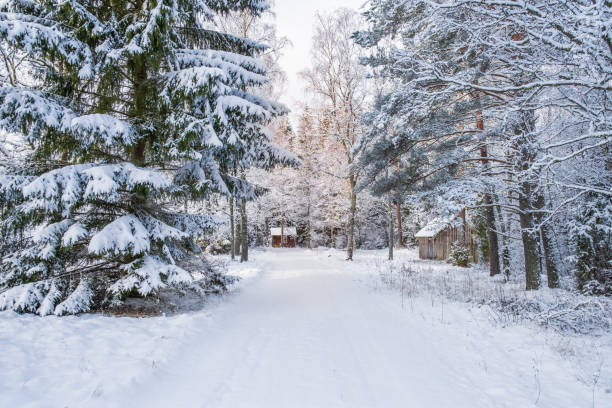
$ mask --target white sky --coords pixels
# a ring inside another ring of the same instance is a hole
[[[278,34],[289,38],[293,45],[284,50],[284,55],[280,62],[282,67],[287,72],[287,88],[281,101],[289,106],[295,114],[299,109],[300,103],[304,99],[302,82],[297,74],[309,66],[310,52],[315,12],[319,10],[325,12],[329,12],[341,7],[359,9],[367,0],[277,0],[273,8],[277,18]]]

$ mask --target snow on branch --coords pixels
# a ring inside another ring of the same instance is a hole
[[[71,314],[76,314],[89,311],[92,303],[93,293],[90,287],[89,282],[86,278],[82,278],[74,291],[63,301],[56,306],[54,310],[54,314],[59,316]],[[39,314],[43,314],[46,310],[42,309]]]
[[[75,223],[69,227],[63,235],[61,240],[62,246],[66,247],[71,246],[78,242],[80,240],[88,236],[88,231],[83,225],[79,223]]]
[[[105,165],[85,164],[68,166],[45,173],[22,187],[23,194],[27,201],[20,207],[27,213],[39,210],[49,213],[60,212],[65,216],[69,216],[74,207],[83,200],[90,200],[102,198],[110,202],[117,202],[121,199],[119,190],[131,190],[139,186],[144,186],[159,191],[164,191],[169,188],[170,182],[155,170],[140,168],[130,163],[120,163]]]
[[[184,239],[189,237],[188,234],[174,227],[173,227],[154,217],[144,212],[139,214],[139,218],[149,232],[151,239],[155,241],[178,240]]]
[[[128,274],[116,282],[109,288],[109,292],[119,295],[136,289],[141,296],[146,296],[166,286],[166,283],[174,285],[190,283],[194,280],[190,273],[175,265],[171,265],[155,256],[147,256],[126,265],[122,269]]]
[[[84,193],[84,198],[109,197],[114,199],[118,198],[118,191],[121,189],[132,190],[138,186],[145,186],[157,191],[163,191],[169,188],[171,184],[169,180],[157,171],[151,169],[138,167],[130,163],[120,163],[91,167],[84,170],[83,173],[87,178],[87,183]]]
[[[62,57],[66,63],[74,67],[79,67],[78,76],[82,79],[90,79],[93,74],[93,58],[89,47],[71,35],[62,31],[56,26],[47,26],[48,21],[34,16],[15,13],[0,12],[0,37],[30,54],[39,55],[49,55],[53,54]]]
[[[102,255],[108,254],[115,255],[123,255],[125,254],[138,255],[144,254],[150,250],[151,245],[149,237],[149,232],[140,220],[134,215],[128,215],[119,218],[109,224],[91,238],[88,248],[89,254]]]
[[[106,114],[91,114],[73,118],[70,123],[69,130],[82,141],[89,146],[101,141],[105,146],[115,146],[119,144],[130,146],[136,142],[138,138],[132,126],[127,122]]]
[[[40,132],[50,130],[70,135],[84,150],[98,144],[110,147],[118,144],[131,145],[138,139],[138,135],[129,123],[106,114],[97,114],[81,115],[65,106],[65,103],[56,96],[37,90],[12,87],[2,87],[0,91],[0,126],[9,131],[21,132],[24,128],[29,130],[27,137],[30,142],[38,142],[44,136]]]

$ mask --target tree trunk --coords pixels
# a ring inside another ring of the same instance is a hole
[[[397,214],[397,248],[404,248],[404,235],[402,232],[402,206],[400,198],[400,193],[398,192],[396,197],[395,210]],[[399,160],[395,160],[395,174],[399,175]]]
[[[132,113],[132,117],[140,118],[146,113],[147,109],[146,103],[148,88],[146,81],[147,81],[147,71],[143,56],[135,56],[133,62],[133,83],[134,101]],[[131,153],[131,161],[137,166],[143,166],[145,162],[146,139],[141,137],[133,147]]]
[[[349,176],[349,189],[351,204],[350,202],[349,225],[348,231],[347,250],[347,256],[346,260],[353,261],[354,243],[355,217],[356,209],[356,181],[354,176]]]
[[[510,252],[508,240],[506,236],[508,230],[506,227],[500,204],[494,207],[497,211],[497,218],[501,233],[502,238],[501,239],[500,251],[501,257],[501,265],[502,271],[507,281],[510,276]]]
[[[241,219],[241,262],[248,262],[248,229],[246,207],[246,199],[243,198],[241,201],[240,211]]]
[[[401,196],[398,191],[396,198],[396,204],[397,226],[397,248],[404,248],[405,246],[403,240],[402,224],[401,207]],[[399,160],[395,160],[395,170],[399,178]]]
[[[329,218],[330,224],[329,223],[330,229],[330,240],[331,238],[330,246],[333,250],[335,247],[335,230],[334,226],[335,214],[333,210],[333,207],[330,206],[330,214]],[[331,195],[329,195],[329,198],[331,202]]]
[[[393,217],[394,219],[393,212],[393,208],[392,204],[391,195],[389,195],[388,200],[388,223],[389,221],[388,235],[389,245],[388,260],[393,260],[394,252],[393,254],[394,242],[394,232]]]
[[[484,195],[485,215],[487,226],[487,234],[489,246],[489,250],[490,276],[494,276],[500,273],[499,258],[499,246],[496,228],[495,217],[491,193],[487,192]],[[489,170],[489,164],[487,147],[483,145],[480,150],[481,162],[484,168],[485,172]],[[477,130],[484,131],[484,123],[480,112],[477,112]]]
[[[306,246],[308,249],[312,249],[311,234],[311,226],[310,211],[311,211],[310,207],[310,203],[308,203],[307,208],[307,221],[306,240]]]
[[[535,218],[535,220],[539,229],[539,234],[541,257],[544,261],[548,280],[547,284],[549,288],[559,288],[559,281],[558,270],[554,254],[555,242],[550,230],[550,225],[543,220],[543,211],[545,211],[547,207],[546,198],[542,191],[538,191],[534,193],[536,198],[536,205],[538,212]]]
[[[533,112],[522,112],[522,116],[520,124],[515,130],[516,168],[519,172],[519,205],[520,213],[519,215],[522,234],[525,267],[526,289],[531,290],[539,289],[540,283],[540,276],[538,242],[534,211],[538,205],[541,198],[537,196],[536,185],[534,179],[534,174],[530,172],[532,163],[535,161],[536,153],[533,144],[531,131],[534,127],[535,119]]]
[[[397,247],[400,248],[404,248],[405,246],[403,240],[402,225],[401,208],[401,204],[398,197],[397,203],[396,204],[397,226]]]
[[[285,239],[284,232],[285,220],[284,215],[281,222],[281,241],[280,246],[281,248],[285,246]]]
[[[235,229],[234,208],[234,198],[230,196],[229,200],[230,222],[230,232],[231,238],[230,236],[231,244],[231,260],[235,260],[235,256],[236,252],[235,247]]]
[[[241,250],[241,232],[240,211],[240,207],[238,199],[236,199],[235,205],[236,209],[235,214],[236,218],[235,225],[235,242],[234,246],[235,250],[235,254],[236,256],[240,254]]]
[[[559,288],[559,278],[557,266],[555,261],[554,252],[554,243],[549,224],[544,224],[540,226],[540,230],[542,245],[543,254],[544,256],[549,288]]]
[[[530,182],[526,181],[521,184],[521,193],[519,199],[520,217],[519,215],[522,234],[522,238],[524,254],[526,281],[526,290],[534,290],[539,288],[540,284],[540,273],[539,268],[538,245],[535,232],[534,216],[532,212],[529,198],[531,193]]]

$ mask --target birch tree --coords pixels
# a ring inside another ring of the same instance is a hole
[[[342,173],[335,175],[346,180],[348,205],[347,236],[347,260],[352,260],[355,243],[355,216],[357,209],[357,181],[359,177],[359,169],[350,169],[355,160],[357,152],[355,151],[361,132],[359,120],[367,94],[365,72],[358,59],[362,52],[359,46],[352,41],[351,34],[361,26],[360,18],[356,12],[348,9],[340,9],[329,15],[317,13],[312,52],[312,67],[303,73],[309,89],[317,95],[328,109],[330,116],[330,125],[328,131],[344,155]]]

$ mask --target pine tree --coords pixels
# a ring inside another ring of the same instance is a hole
[[[207,28],[205,24],[219,16],[236,10],[256,14],[268,9],[263,0],[156,0],[147,2],[33,1],[10,0],[3,3],[0,18],[0,37],[5,45],[18,48],[26,55],[33,75],[28,85],[4,86],[0,90],[0,125],[7,131],[23,133],[33,150],[28,164],[19,171],[10,171],[1,177],[3,233],[15,243],[5,251],[0,276],[0,309],[58,315],[88,311],[135,293],[145,297],[168,285],[191,285],[195,278],[178,263],[199,249],[193,239],[213,225],[211,217],[177,212],[179,202],[203,200],[209,192],[255,194],[255,187],[228,172],[235,159],[264,166],[272,160],[292,160],[270,142],[264,125],[287,109],[247,91],[266,83],[265,66],[255,58],[266,46]]]
[[[355,33],[354,38],[361,45],[371,50],[371,55],[365,61],[377,79],[388,83],[380,89],[371,110],[362,118],[367,127],[362,142],[362,153],[356,166],[365,169],[359,188],[366,188],[379,197],[389,194],[406,199],[411,196],[420,200],[445,203],[438,211],[445,212],[444,216],[454,215],[466,205],[475,205],[488,188],[488,181],[474,164],[477,160],[469,154],[488,144],[487,136],[477,126],[476,113],[478,104],[463,85],[444,82],[435,76],[440,72],[476,79],[485,65],[484,61],[468,51],[460,51],[466,34],[438,20],[432,9],[422,2],[399,2],[391,0],[371,1],[370,7],[364,14],[370,26],[368,30]],[[472,177],[470,189],[466,190],[462,181]],[[449,196],[450,200],[438,199],[442,195]],[[480,191],[473,191],[478,183]]]
[[[511,226],[520,223],[521,247],[512,245],[513,252],[520,253],[525,261],[526,289],[539,288],[541,265],[546,265],[549,287],[558,287],[561,262],[557,258],[559,241],[565,239],[578,248],[577,257],[585,256],[593,264],[597,255],[583,244],[591,239],[581,234],[588,229],[577,216],[585,206],[585,196],[610,201],[610,167],[602,166],[602,153],[607,156],[610,143],[610,64],[612,60],[612,43],[608,25],[612,10],[607,2],[582,0],[492,2],[485,0],[456,1],[396,0],[372,0],[365,14],[371,28],[354,36],[365,47],[376,47],[368,64],[396,82],[386,99],[369,117],[368,150],[362,158],[375,188],[389,188],[391,183],[378,176],[398,155],[417,155],[424,165],[403,179],[413,190],[442,170],[450,176],[429,185],[442,202],[451,197],[473,206],[482,205],[486,211],[489,247],[495,253],[495,230],[505,229],[507,234],[514,230],[503,225],[508,218]],[[505,270],[512,256],[505,242],[500,256],[491,253],[491,273],[499,271],[492,266],[500,257]],[[395,137],[389,137],[389,128],[395,121],[401,130]],[[455,139],[456,148],[444,150],[442,142]],[[565,238],[554,232],[555,228],[570,232]],[[484,200],[474,201],[475,192]],[[473,164],[482,163],[479,173]]]

